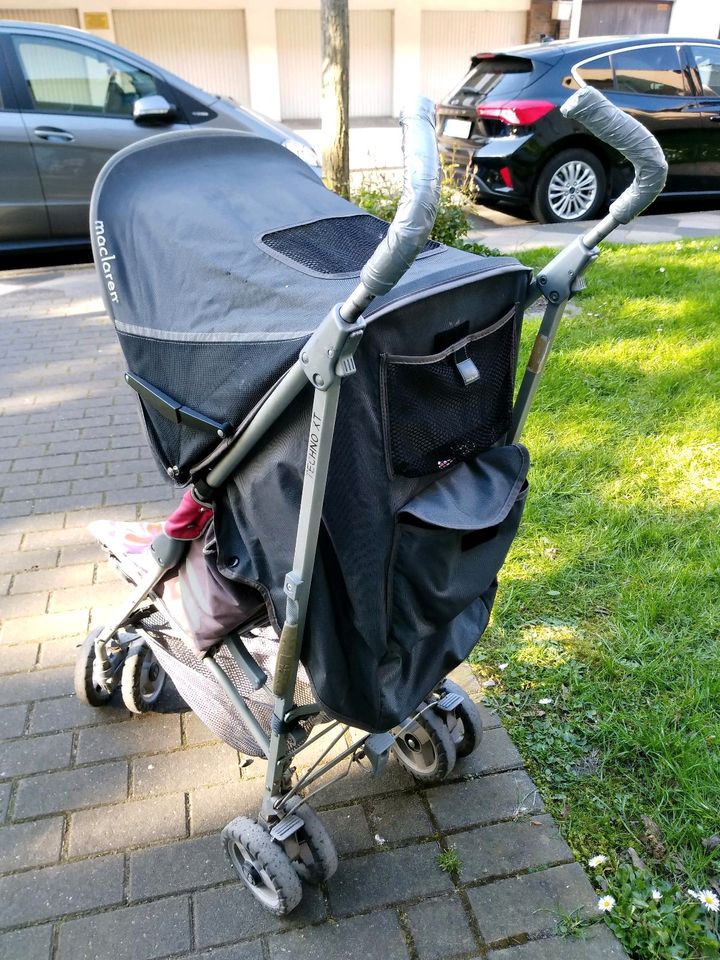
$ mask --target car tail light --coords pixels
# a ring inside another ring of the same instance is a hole
[[[512,179],[510,169],[506,166],[499,168],[499,173],[506,187],[512,189],[513,187]]]
[[[555,103],[541,100],[512,100],[501,103],[487,103],[479,104],[476,108],[477,116],[483,119],[495,119],[514,126],[527,126],[534,123],[555,108]]]

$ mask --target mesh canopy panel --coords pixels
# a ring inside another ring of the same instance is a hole
[[[358,274],[388,231],[389,224],[373,216],[361,215],[325,219],[265,234],[261,242],[272,251],[317,273],[331,275]],[[422,252],[428,252],[439,248],[441,244],[428,240]]]

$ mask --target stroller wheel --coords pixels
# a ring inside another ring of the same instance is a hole
[[[416,780],[429,784],[443,781],[454,768],[456,760],[456,748],[449,729],[444,720],[433,708],[423,702],[417,709],[424,711],[412,720],[403,724],[392,748],[400,762],[406,767]]]
[[[223,844],[237,874],[255,898],[269,911],[278,916],[283,916],[291,912],[302,900],[302,886],[300,878],[282,847],[272,839],[270,835],[263,827],[246,817],[241,816],[228,823],[222,832]]]
[[[290,837],[283,846],[300,879],[313,885],[320,884],[334,875],[338,866],[338,858],[334,844],[322,820],[312,808],[296,796],[286,806],[287,811],[293,813],[303,821],[303,827]]]
[[[462,703],[447,715],[446,719],[456,750],[457,757],[462,758],[471,754],[480,744],[483,733],[483,727],[481,715],[477,707],[463,688],[452,680],[446,678],[439,686],[438,691],[441,696],[450,693],[457,694],[462,697]]]
[[[128,710],[135,713],[141,713],[149,711],[161,694],[166,676],[154,653],[144,640],[135,640],[130,645],[122,671],[121,688],[123,702]]]
[[[89,706],[98,707],[106,705],[113,695],[93,681],[93,669],[95,661],[95,640],[103,628],[99,626],[89,634],[78,650],[74,672],[74,689],[79,700]],[[122,651],[118,650],[114,653],[108,651],[108,659],[114,671],[119,665],[118,661],[123,657]]]

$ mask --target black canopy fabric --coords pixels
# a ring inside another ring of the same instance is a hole
[[[343,383],[302,657],[319,700],[330,714],[368,729],[387,729],[407,715],[449,669],[466,656],[486,625],[495,591],[495,578],[521,517],[528,461],[523,447],[503,445],[509,422],[517,344],[529,271],[512,258],[481,258],[431,242],[398,285],[365,312],[370,322],[356,355],[357,373]],[[329,310],[355,287],[363,264],[388,227],[326,189],[307,165],[278,145],[248,135],[215,131],[165,135],[121,151],[105,166],[92,197],[91,230],[106,301],[131,372],[202,415],[237,428],[298,355],[304,342]],[[265,597],[273,624],[280,628],[284,614],[283,582],[292,560],[312,398],[309,385],[229,482],[215,507],[218,570],[229,579],[256,586]],[[159,463],[182,483],[217,444],[217,438],[164,418],[148,403],[142,408],[150,442]]]

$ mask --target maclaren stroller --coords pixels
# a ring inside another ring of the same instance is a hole
[[[140,713],[155,702],[167,672],[192,709],[224,740],[246,754],[267,757],[265,790],[257,821],[240,816],[224,827],[223,843],[241,879],[264,906],[278,915],[290,912],[302,899],[302,883],[328,880],[338,865],[333,843],[306,799],[334,766],[363,759],[378,773],[392,751],[419,781],[441,781],[479,742],[483,728],[475,704],[445,675],[468,655],[487,625],[501,567],[519,524],[527,491],[528,454],[518,439],[565,304],[577,289],[598,241],[649,203],[665,181],[662,153],[644,129],[585,87],[563,109],[634,160],[638,177],[600,225],[570,245],[536,278],[513,257],[483,258],[429,241],[440,185],[432,103],[425,101],[403,119],[405,172],[402,201],[391,227],[335,195],[296,156],[266,140],[220,129],[159,136],[123,150],[107,163],[94,189],[91,218],[95,258],[107,305],[128,365],[127,382],[138,394],[149,445],[164,472],[189,489],[163,525],[101,524],[94,530],[134,587],[109,624],[89,635],[78,655],[75,690],[85,702],[101,707],[119,685],[127,707]],[[518,397],[512,402],[522,310],[543,295],[548,303]],[[294,778],[293,760],[311,743],[318,719],[338,727],[333,742],[306,772]],[[359,732],[351,745],[328,757],[350,726]]]

